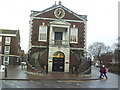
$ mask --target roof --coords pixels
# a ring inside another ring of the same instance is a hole
[[[14,36],[20,38],[19,31],[20,30],[16,30],[4,29],[0,29],[0,36]]]
[[[31,10],[31,16],[36,16],[49,11],[54,9],[60,7],[66,10],[72,14],[83,20],[87,21],[87,15],[80,15],[72,11],[61,4],[61,3],[60,1],[58,5],[55,3],[53,6],[41,11],[35,11]]]
[[[19,30],[14,30],[4,29],[0,29],[0,34],[17,34]]]

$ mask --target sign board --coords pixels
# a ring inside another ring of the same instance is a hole
[[[1,72],[4,72],[5,70],[5,65],[1,65]]]

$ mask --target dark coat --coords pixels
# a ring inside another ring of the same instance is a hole
[[[106,68],[105,67],[101,67],[100,69],[100,73],[106,73]]]

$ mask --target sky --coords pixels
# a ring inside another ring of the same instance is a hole
[[[87,47],[95,42],[102,42],[106,45],[112,46],[113,44],[117,42],[118,32],[118,4],[119,0],[60,0],[62,3],[62,5],[68,8],[74,12],[80,15],[87,15],[87,20],[88,18],[87,25]],[[29,35],[29,26],[30,28],[29,22],[30,18],[31,10],[40,11],[41,11],[52,6],[54,4],[59,2],[59,0],[0,0],[0,29],[5,29],[20,30],[21,43],[21,47],[26,53],[28,49]]]

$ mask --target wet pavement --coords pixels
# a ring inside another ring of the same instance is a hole
[[[8,66],[7,75],[6,79],[5,77],[5,73],[3,71],[2,74],[0,77],[0,79],[7,80],[27,80],[25,79],[29,80],[33,80],[44,79],[70,79],[68,80],[73,79],[98,79],[99,76],[93,73],[91,75],[85,76],[79,76],[77,75],[64,72],[50,72],[47,74],[37,75],[33,75],[26,73],[26,68],[21,68],[21,66]]]
[[[108,78],[107,80],[105,79],[98,79],[99,75],[99,68],[93,67],[92,66],[92,71],[91,76],[77,76],[72,74],[61,72],[54,72],[42,75],[30,75],[26,73],[26,69],[22,69],[21,66],[9,66],[8,73],[8,77],[6,78],[4,78],[4,73],[2,73],[1,78],[2,88],[102,88],[102,90],[105,88],[110,88],[107,90],[119,90],[117,89],[112,89],[115,88],[119,88],[119,82],[120,76],[115,74],[111,73],[108,72],[107,74]]]

